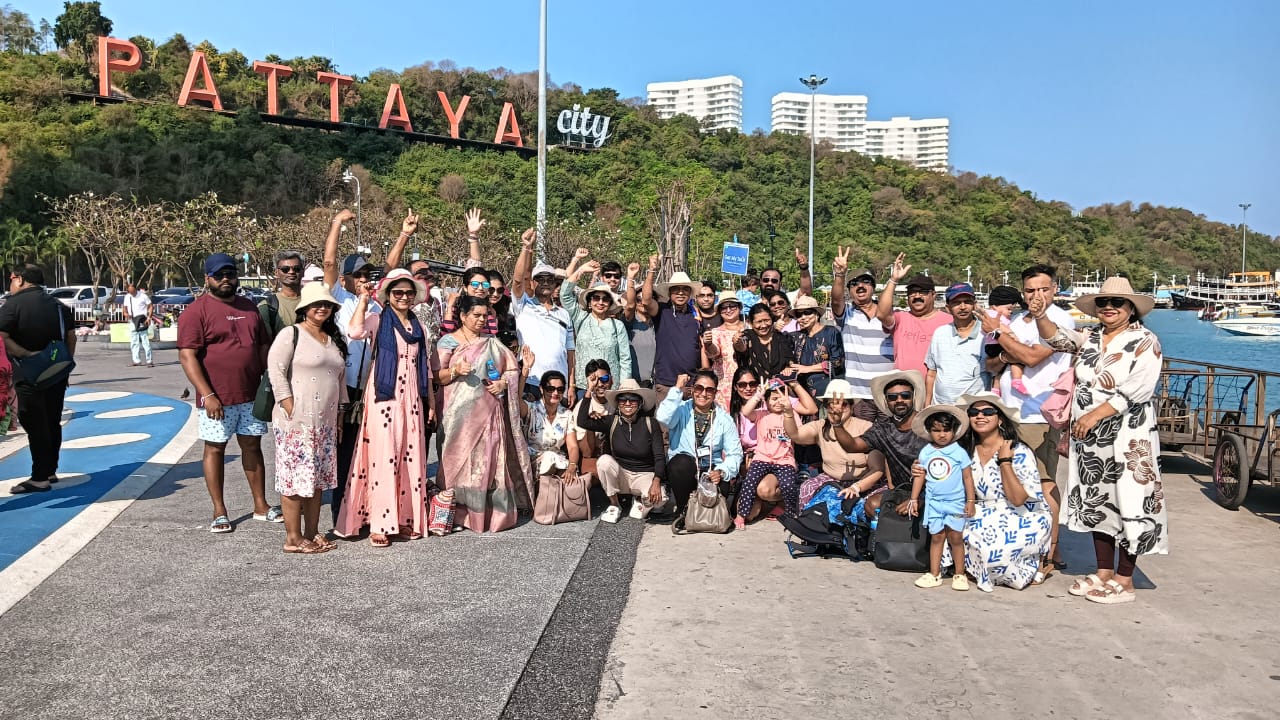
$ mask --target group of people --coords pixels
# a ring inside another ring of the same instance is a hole
[[[777,268],[768,268],[736,293],[678,272],[659,282],[659,256],[644,264],[594,260],[581,248],[565,269],[534,260],[534,231],[526,231],[510,278],[482,265],[477,239],[485,223],[477,210],[467,213],[469,256],[459,293],[443,293],[430,262],[399,262],[418,219],[410,212],[380,269],[358,254],[338,258],[339,229],[351,213],[333,218],[319,269],[307,274],[300,254],[282,251],[276,258],[277,292],[259,307],[237,294],[236,262],[219,253],[205,260],[206,292],[181,315],[178,334],[181,363],[197,392],[205,476],[214,505],[213,533],[233,530],[222,494],[225,445],[236,435],[258,518],[286,524],[285,553],[317,554],[335,547],[318,528],[322,492],[331,489],[335,535],[368,538],[374,546],[451,531],[497,532],[513,527],[541,494],[579,483],[598,484],[609,502],[600,519],[619,522],[628,496],[634,519],[668,512],[678,526],[700,481],[723,494],[737,526],[801,511],[825,483],[837,483],[861,522],[886,512],[920,516],[933,537],[930,569],[916,584],[935,588],[950,565],[955,589],[968,589],[967,573],[982,590],[1042,583],[1055,569],[1059,521],[1093,536],[1099,568],[1069,590],[1101,603],[1132,601],[1135,557],[1168,547],[1152,397],[1160,371],[1159,341],[1140,322],[1152,304],[1118,277],[1076,304],[1100,324],[1083,332],[1053,300],[1057,285],[1054,268],[1036,264],[1022,273],[1022,288],[994,287],[984,309],[966,282],[945,288],[945,310],[935,307],[936,283],[897,258],[879,295],[871,268],[848,268],[849,249],[837,248],[829,304],[814,297],[807,257],[796,251],[800,287],[788,294]],[[1069,373],[1075,378],[1065,430],[1052,426],[1041,408]],[[260,441],[269,420],[275,439],[275,484],[283,506],[268,505]],[[268,391],[274,402],[268,418],[253,415],[254,401]],[[896,286],[906,281],[906,309],[895,308]],[[440,459],[435,477],[427,477],[432,446]]]

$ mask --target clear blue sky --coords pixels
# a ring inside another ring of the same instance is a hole
[[[1250,202],[1249,225],[1265,233],[1280,235],[1280,3],[1263,0],[1038,3],[995,0],[973,3],[926,0],[910,3],[801,0],[787,3],[669,0],[621,3],[550,0],[549,63],[552,81],[616,89],[624,96],[644,96],[646,82],[734,74],[744,79],[746,130],[769,127],[769,99],[775,92],[803,90],[797,79],[812,72],[830,77],[828,92],[867,94],[871,118],[947,116],[951,121],[951,163],[958,169],[1004,177],[1044,199],[1063,200],[1078,209],[1105,202],[1133,201],[1184,207],[1217,220],[1239,223],[1241,202]],[[398,70],[428,60],[450,59],[463,66],[536,70],[538,1],[385,3],[103,0],[118,37],[142,34],[162,41],[179,31],[192,41],[207,39],[220,49],[237,48],[251,58],[276,55],[329,55],[343,72],[361,75],[381,66]],[[61,13],[61,1],[7,0],[36,19]]]

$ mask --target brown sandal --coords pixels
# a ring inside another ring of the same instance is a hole
[[[304,540],[300,545],[287,545],[283,546],[283,552],[287,554],[316,554],[327,551],[318,547],[310,541]]]
[[[338,544],[324,537],[323,535],[317,534],[310,542],[315,545],[324,548],[326,551],[335,549]]]
[[[371,533],[369,537],[371,545],[374,547],[383,548],[391,546],[391,542],[387,535],[376,533]]]

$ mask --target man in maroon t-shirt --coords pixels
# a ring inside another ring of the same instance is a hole
[[[226,446],[232,435],[236,436],[241,453],[242,464],[254,500],[254,518],[271,522],[283,522],[280,508],[269,505],[265,495],[265,470],[260,441],[268,426],[251,415],[256,392],[265,367],[269,343],[269,334],[252,301],[238,295],[238,276],[235,259],[219,252],[205,260],[206,291],[183,312],[178,323],[178,346],[181,365],[196,391],[199,413],[199,437],[204,440],[203,471],[214,508],[214,519],[210,526],[212,533],[229,533],[233,530],[224,501],[224,470]]]

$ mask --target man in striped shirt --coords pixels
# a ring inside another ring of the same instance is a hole
[[[873,422],[879,414],[872,398],[870,384],[874,378],[894,370],[894,357],[892,337],[877,316],[878,307],[874,293],[876,276],[869,268],[860,268],[848,273],[848,256],[853,248],[837,248],[837,254],[833,261],[833,278],[831,294],[831,307],[833,315],[841,330],[845,356],[845,376],[852,390],[854,416]]]

